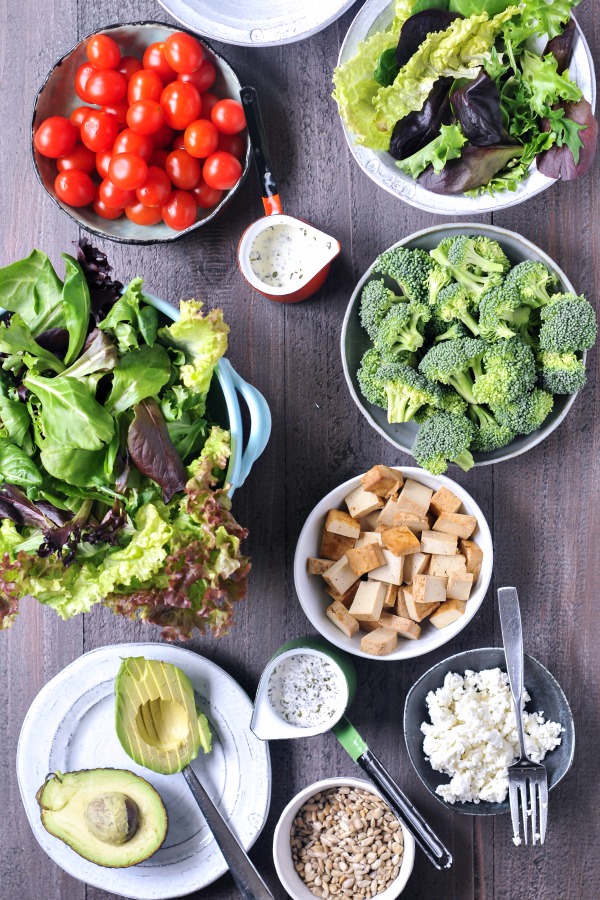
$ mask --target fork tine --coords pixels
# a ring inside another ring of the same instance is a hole
[[[520,832],[519,817],[519,808],[517,786],[515,782],[509,777],[509,793],[510,807],[513,830],[513,837],[519,837]]]
[[[529,778],[529,792],[531,812],[532,843],[535,847],[536,842],[537,826],[537,808],[538,798],[537,783],[534,778]]]
[[[526,845],[528,842],[527,801],[526,780],[524,777],[518,784],[521,805],[524,830],[524,841]]]
[[[540,843],[543,844],[545,839],[548,813],[548,789],[547,778],[544,778],[540,785]]]

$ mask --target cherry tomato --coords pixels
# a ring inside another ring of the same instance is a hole
[[[164,85],[159,75],[156,71],[141,69],[133,75],[128,84],[127,93],[128,102],[131,104],[140,100],[148,99],[158,102],[164,89]]]
[[[149,69],[154,71],[158,74],[165,85],[176,79],[177,74],[167,61],[164,51],[164,42],[157,42],[148,46],[143,55],[143,63],[144,69]]]
[[[118,66],[117,67],[117,71],[123,75],[128,84],[133,75],[142,69],[142,63],[137,57],[131,56],[122,57]]]
[[[230,135],[235,134],[243,130],[246,126],[246,122],[242,104],[232,99],[225,99],[217,102],[211,112],[211,120],[221,133]]]
[[[57,174],[54,184],[54,189],[59,200],[68,205],[74,207],[83,207],[93,202],[96,192],[96,188],[89,174],[77,169],[70,169]]]
[[[93,205],[94,211],[103,218],[113,220],[118,218],[123,214],[123,210],[109,207],[98,197],[97,197]]]
[[[102,111],[106,112],[114,116],[117,120],[119,126],[123,128],[126,124],[126,119],[128,107],[127,102],[123,102],[115,104],[101,106]]]
[[[165,165],[165,170],[169,178],[175,187],[185,190],[193,189],[199,180],[201,175],[201,169],[200,164],[195,158],[191,156],[184,150],[174,150],[168,156]]]
[[[137,199],[146,206],[153,207],[159,207],[166,202],[171,193],[171,184],[165,171],[161,168],[152,166],[148,168],[147,177],[143,185],[136,190]]]
[[[186,33],[180,32],[173,32],[167,39],[164,44],[164,54],[169,65],[178,73],[189,74],[196,71],[200,66],[204,57],[203,49],[200,43],[192,36]]]
[[[126,118],[128,127],[136,133],[144,135],[151,135],[160,129],[165,123],[165,114],[162,108],[156,101],[150,100],[139,100],[132,104],[128,109]]]
[[[98,191],[98,198],[108,207],[114,209],[123,209],[137,199],[134,190],[125,190],[115,185],[107,178],[101,182]]]
[[[239,180],[242,174],[242,167],[239,161],[232,155],[224,151],[217,151],[207,158],[204,164],[202,173],[205,181],[209,186],[217,189],[226,190],[235,186]]]
[[[201,98],[202,104],[200,117],[203,118],[210,119],[212,110],[219,101],[219,98],[214,94],[206,91]]]
[[[46,157],[53,158],[59,158],[68,154],[74,149],[78,136],[78,129],[68,118],[61,116],[51,116],[43,121],[35,133],[34,144],[39,153]]]
[[[161,209],[163,221],[171,228],[178,231],[184,230],[189,227],[195,222],[197,209],[196,201],[192,194],[184,190],[174,190]]]
[[[114,155],[109,165],[109,179],[116,186],[126,190],[135,190],[141,186],[146,180],[148,172],[148,165],[140,156],[130,153],[123,153]]]
[[[203,209],[210,209],[217,205],[221,200],[223,196],[223,191],[210,187],[202,178],[192,192],[198,206]]]
[[[164,169],[168,153],[166,149],[159,148],[154,150],[150,158],[149,162],[149,166]]]
[[[180,82],[173,82],[165,87],[161,96],[160,104],[164,110],[167,124],[171,127],[177,129],[185,129],[190,123],[199,118],[202,104],[200,95],[194,86]]]
[[[89,61],[96,69],[101,70],[116,69],[120,63],[121,57],[121,53],[118,44],[110,36],[103,34],[97,34],[90,39],[87,46],[87,56]]]
[[[172,150],[185,150],[184,135],[184,131],[176,135],[172,143]]]
[[[162,149],[170,146],[174,138],[174,133],[173,129],[165,123],[152,135],[153,144],[155,148]]]
[[[84,120],[80,130],[81,139],[84,145],[94,152],[100,152],[108,150],[112,147],[118,134],[118,123],[115,117],[101,110],[94,110],[88,114]]]
[[[232,135],[228,135],[219,133],[219,140],[218,149],[229,153],[241,160],[246,156],[247,143],[246,138],[240,133]]]
[[[80,127],[88,113],[94,111],[94,108],[90,106],[78,106],[70,115],[70,120],[77,128],[79,133]]]
[[[189,83],[196,87],[201,94],[209,90],[215,82],[217,73],[214,65],[208,59],[204,59],[200,66],[195,72],[189,73],[183,73],[178,75],[177,80],[185,83]]]
[[[217,129],[213,123],[205,119],[199,119],[189,125],[184,133],[184,142],[185,150],[192,156],[196,158],[206,158],[217,150],[219,143],[219,134]]]
[[[108,178],[108,168],[113,155],[111,150],[103,151],[96,153],[95,162],[96,160],[96,169],[101,178]]]
[[[139,155],[148,163],[153,151],[153,143],[150,137],[136,133],[127,127],[125,130],[120,133],[114,142],[112,150],[113,154],[128,153],[133,153]]]
[[[91,175],[95,171],[96,165],[96,154],[81,144],[77,144],[69,154],[57,159],[57,168],[59,172],[65,171],[71,169],[78,169]]]
[[[88,80],[91,75],[97,71],[92,64],[88,62],[81,65],[77,70],[75,77],[75,91],[80,98],[86,102],[91,102],[87,95],[85,88]]]
[[[125,207],[125,214],[128,219],[138,225],[146,226],[158,224],[162,219],[162,213],[160,207],[155,208],[147,206],[138,201]]]
[[[100,105],[105,105],[118,103],[124,99],[127,93],[127,84],[123,75],[116,71],[111,69],[95,71],[89,77],[85,83],[85,91],[88,101]]]

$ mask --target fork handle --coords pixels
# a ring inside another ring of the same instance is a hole
[[[519,602],[517,591],[514,587],[506,587],[498,589],[498,602],[500,618],[507,668],[513,699],[521,754],[521,758],[527,758],[523,720],[524,666],[522,628]]]

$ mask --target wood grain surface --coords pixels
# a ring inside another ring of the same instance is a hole
[[[593,900],[600,897],[598,786],[600,727],[600,618],[598,614],[600,442],[598,352],[588,356],[589,382],[563,426],[539,446],[516,460],[452,475],[473,494],[488,518],[496,547],[493,586],[477,618],[449,645],[417,661],[394,665],[358,660],[359,690],[351,715],[372,748],[449,844],[456,861],[450,873],[437,873],[419,853],[405,900]],[[142,274],[150,291],[173,302],[195,295],[223,308],[232,328],[229,357],[239,373],[264,392],[274,416],[270,445],[233,503],[236,517],[250,528],[249,550],[254,561],[249,598],[239,607],[236,627],[227,639],[197,639],[190,646],[226,668],[252,695],[265,662],[283,641],[312,631],[297,602],[291,577],[295,542],[307,513],[329,489],[376,463],[411,464],[372,430],[353,404],[344,382],[339,349],[340,322],[354,284],[377,254],[404,235],[442,220],[418,211],[378,189],[357,167],[346,148],[331,92],[331,72],[356,6],[342,19],[310,40],[277,48],[218,47],[245,81],[259,90],[284,207],[336,236],[344,248],[322,293],[296,307],[273,304],[249,290],[234,264],[236,243],[243,229],[263,212],[254,173],[219,222],[173,244],[141,248],[101,242],[121,280]],[[471,818],[444,810],[420,785],[407,757],[400,725],[405,694],[416,678],[444,656],[472,647],[502,644],[493,591],[504,584],[516,584],[521,596],[526,650],[550,668],[567,693],[577,725],[577,750],[573,770],[551,796],[548,838],[543,848],[513,848],[508,817]],[[29,150],[30,113],[35,92],[55,59],[92,30],[119,21],[170,20],[158,4],[149,0],[122,3],[115,0],[0,0],[0,196],[2,203],[1,266],[26,255],[35,245],[55,261],[80,236],[75,226],[48,199],[34,179]],[[33,838],[20,801],[15,772],[16,745],[24,715],[40,687],[80,653],[112,642],[159,639],[156,630],[120,620],[101,608],[67,623],[33,603],[25,604],[15,628],[0,636],[0,900],[108,900],[112,896],[70,879],[45,856]],[[582,182],[555,186],[529,202],[493,216],[494,223],[519,231],[549,253],[593,302],[600,289],[599,166]],[[337,774],[356,774],[355,766],[330,734],[320,738],[272,745],[273,795],[269,820],[252,854],[279,900],[285,898],[271,863],[273,827],[289,798],[309,782]],[[584,0],[577,14],[596,57],[600,39],[600,4]],[[196,896],[200,900],[234,900],[236,892],[229,875]]]

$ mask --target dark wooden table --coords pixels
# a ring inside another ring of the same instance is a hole
[[[600,618],[598,614],[600,441],[598,355],[592,351],[588,362],[589,382],[563,426],[537,448],[513,461],[452,475],[473,494],[487,515],[496,545],[493,585],[477,617],[451,644],[425,657],[397,666],[359,660],[360,689],[351,715],[367,740],[450,845],[455,861],[452,871],[441,875],[418,853],[405,900],[594,900],[600,896],[598,788]],[[344,249],[325,288],[315,299],[296,306],[275,305],[249,290],[235,264],[235,247],[242,230],[262,212],[254,172],[224,217],[212,226],[173,244],[141,248],[101,243],[121,280],[142,274],[149,290],[173,302],[194,295],[224,309],[231,328],[230,358],[240,373],[265,394],[273,413],[273,433],[268,449],[235,499],[235,515],[250,528],[249,550],[254,560],[250,594],[239,608],[235,630],[225,639],[198,638],[190,646],[220,664],[253,695],[262,667],[282,641],[311,631],[293,592],[292,563],[296,539],[308,511],[329,489],[376,463],[410,464],[372,430],[351,401],[342,372],[339,345],[341,319],[356,280],[380,251],[410,232],[439,222],[379,190],[357,167],[346,148],[331,91],[330,77],[342,38],[358,6],[324,32],[301,43],[268,49],[220,48],[245,82],[255,83],[260,93],[285,207],[338,237]],[[577,724],[577,750],[573,770],[552,795],[548,840],[542,849],[513,848],[508,817],[470,818],[446,811],[421,787],[406,755],[401,726],[403,703],[408,688],[432,663],[463,649],[502,643],[493,592],[503,584],[516,584],[521,593],[526,649],[550,669],[565,689]],[[79,236],[77,229],[48,199],[34,179],[29,153],[30,110],[37,88],[56,58],[87,33],[115,21],[169,20],[158,3],[70,0],[0,1],[0,196],[2,203],[1,265],[22,257],[38,246],[56,262]],[[156,629],[128,623],[100,608],[66,623],[33,602],[26,603],[13,630],[0,636],[0,900],[108,900],[109,895],[71,879],[48,859],[34,840],[22,808],[15,772],[16,744],[24,715],[40,688],[77,656],[98,646],[132,640],[159,640]],[[600,287],[599,166],[582,182],[555,186],[531,201],[486,219],[524,234],[549,253],[593,302]],[[279,899],[284,897],[271,864],[271,841],[276,818],[292,795],[312,780],[357,770],[330,734],[320,738],[272,745],[273,791],[269,820],[252,854]],[[578,15],[593,49],[600,44],[600,11],[592,0],[584,0]],[[196,896],[205,900],[234,900],[236,892],[228,875]]]

